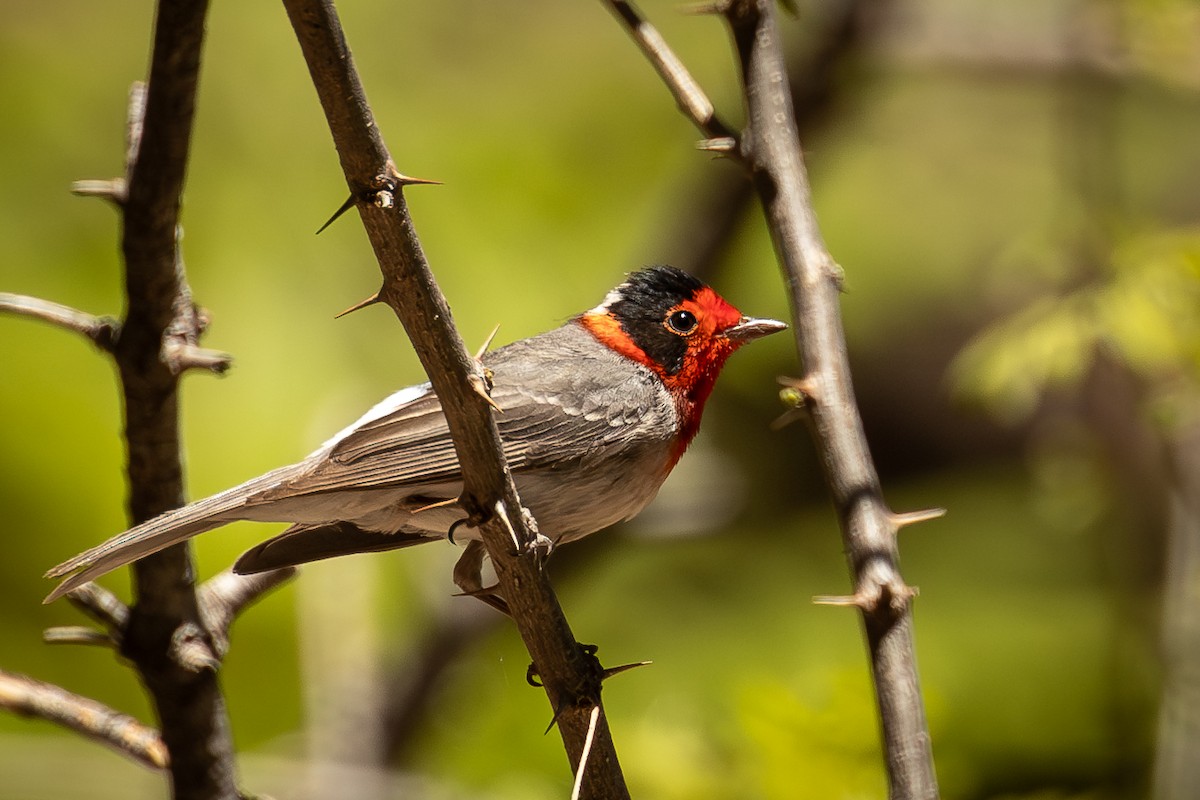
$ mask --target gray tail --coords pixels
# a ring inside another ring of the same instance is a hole
[[[242,555],[234,565],[233,571],[239,574],[251,574],[355,553],[378,552],[406,547],[435,540],[428,536],[400,531],[395,533],[364,530],[349,522],[337,522],[323,525],[294,525],[275,537],[256,546]]]
[[[54,567],[45,574],[47,578],[67,578],[46,597],[44,603],[52,602],[73,589],[106,573],[206,531],[244,517],[240,513],[250,497],[293,476],[301,465],[294,465],[272,471],[233,488],[166,513],[134,527]]]

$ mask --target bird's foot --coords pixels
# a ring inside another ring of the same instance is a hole
[[[511,616],[507,602],[498,591],[498,585],[484,587],[482,580],[482,568],[483,560],[486,555],[486,548],[480,540],[471,540],[467,544],[453,570],[453,581],[461,591],[457,596],[467,596],[476,598],[505,614]]]

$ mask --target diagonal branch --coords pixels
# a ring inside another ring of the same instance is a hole
[[[741,161],[748,167],[767,216],[770,235],[791,292],[795,334],[805,375],[793,382],[807,411],[842,528],[843,539],[854,581],[854,594],[837,602],[861,608],[874,677],[892,798],[931,800],[939,795],[916,667],[910,601],[915,593],[899,574],[896,536],[899,520],[912,521],[887,509],[854,398],[839,305],[842,273],[823,243],[814,213],[796,125],[785,64],[772,0],[722,0],[715,7],[729,23],[739,58],[748,113],[748,129],[739,144]]]
[[[295,576],[299,571],[294,567],[287,567],[249,575],[239,575],[228,569],[209,579],[199,588],[199,603],[204,626],[212,638],[213,648],[218,656],[223,658],[229,647],[229,631],[237,616],[249,606],[258,601],[261,597]]]
[[[454,326],[448,306],[433,277],[415,233],[401,190],[408,181],[395,168],[369,107],[331,0],[284,0],[330,127],[346,177],[384,276],[379,298],[391,306],[404,326],[442,404],[459,457],[464,480],[463,505],[477,521],[510,611],[545,687],[572,766],[579,764],[587,745],[591,709],[600,707],[601,670],[577,643],[538,559],[525,545],[535,540],[531,519],[521,505],[503,457],[498,433],[485,393],[477,389],[486,384],[477,362],[468,354]],[[600,710],[583,785],[583,796],[613,798],[628,797],[605,716]],[[521,548],[517,555],[512,553],[514,536]]]
[[[605,0],[606,4],[625,28],[658,73],[674,97],[679,108],[706,136],[709,145],[702,144],[703,148],[737,153],[737,138],[735,132],[718,117],[713,103],[655,27],[627,0]]]
[[[0,706],[16,713],[51,721],[105,744],[153,769],[163,769],[169,764],[168,752],[157,731],[144,725],[137,720],[90,699],[72,693],[59,687],[19,675],[0,670]]]

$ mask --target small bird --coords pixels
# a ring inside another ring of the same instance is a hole
[[[494,380],[490,394],[505,455],[521,497],[553,544],[567,543],[636,515],[650,502],[699,429],[703,407],[727,358],[744,343],[787,328],[783,322],[746,317],[709,287],[677,267],[655,266],[632,273],[595,307],[551,331],[498,348],[481,357]],[[49,570],[48,578],[65,578],[46,599],[47,603],[92,579],[203,532],[237,520],[293,523],[285,531],[247,551],[234,565],[234,572],[249,574],[352,553],[384,551],[449,537],[468,541],[453,574],[463,592],[486,599],[480,576],[484,550],[477,531],[463,526],[463,512],[456,502],[462,489],[460,467],[438,398],[427,382],[392,394],[304,459],[142,523]]]

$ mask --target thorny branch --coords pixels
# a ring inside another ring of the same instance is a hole
[[[179,376],[191,367],[223,372],[231,364],[229,355],[197,346],[208,320],[192,301],[178,247],[179,211],[188,157],[207,0],[161,3],[157,15],[149,83],[134,85],[129,104],[125,177],[76,183],[76,193],[112,200],[122,212],[127,312],[121,323],[34,298],[0,294],[0,310],[40,319],[80,333],[114,356],[120,375],[124,401],[130,515],[136,524],[184,502],[176,394]],[[103,631],[78,626],[48,629],[47,642],[112,645],[133,662],[153,700],[162,730],[161,735],[132,719],[65,690],[29,679],[4,676],[4,706],[54,721],[104,741],[158,768],[169,767],[175,800],[241,797],[236,785],[232,743],[215,671],[226,646],[228,627],[238,610],[291,574],[269,574],[235,584],[220,577],[204,587],[199,600],[193,586],[189,546],[176,545],[133,565],[135,604],[130,609],[101,587],[90,584],[71,592],[70,602],[103,626]]]
[[[132,91],[127,140],[127,166],[121,205],[127,310],[114,353],[124,396],[130,517],[137,524],[185,502],[178,425],[177,388],[181,364],[163,356],[184,346],[195,347],[203,326],[186,282],[178,244],[179,214],[189,153],[207,6],[206,0],[188,0],[158,5],[148,84]],[[193,583],[190,545],[170,547],[133,565],[135,602],[121,636],[121,652],[135,664],[153,700],[165,743],[171,754],[171,776],[174,798],[236,798],[238,794],[232,744],[222,696],[214,668],[218,660],[204,631]]]
[[[346,178],[383,273],[383,285],[376,297],[390,306],[400,319],[441,401],[459,457],[465,485],[461,501],[480,529],[507,605],[544,684],[571,766],[579,764],[585,751],[593,709],[600,708],[583,782],[582,797],[622,798],[628,796],[600,699],[601,671],[577,643],[538,559],[528,549],[536,531],[521,504],[505,462],[478,363],[467,353],[419,244],[401,191],[411,181],[397,171],[371,113],[331,0],[284,0],[332,133]]]
[[[728,152],[748,170],[766,212],[771,237],[791,293],[795,334],[805,374],[789,384],[800,396],[809,417],[841,525],[854,582],[853,596],[826,600],[859,607],[864,622],[880,714],[891,798],[930,800],[939,796],[916,667],[910,601],[915,592],[899,576],[896,534],[901,526],[935,516],[936,512],[898,515],[886,508],[853,394],[839,304],[841,270],[828,252],[819,233],[798,138],[773,0],[720,0],[710,10],[723,15],[731,29],[740,64],[748,117],[747,131]],[[628,2],[605,0],[621,21],[634,32],[645,26]],[[658,70],[676,96],[695,93],[694,81],[678,79],[679,69]],[[711,119],[688,113],[704,134],[711,136]],[[651,57],[657,67],[662,53]],[[657,41],[657,52],[667,46]]]
[[[496,626],[498,617],[484,614],[484,609],[469,608],[434,621],[416,650],[405,655],[404,662],[387,671],[392,685],[384,694],[387,743],[384,749],[394,763],[422,730],[419,723],[429,712],[432,686],[463,649]],[[666,252],[675,254],[665,260],[702,278],[711,273],[754,197],[752,186],[738,170],[708,170],[674,191],[669,206],[686,196],[692,209],[687,215],[663,215],[666,232],[659,230],[655,237],[655,248],[668,241]],[[859,51],[858,45],[870,22],[871,0],[854,0],[830,6],[818,39],[789,63],[789,76],[797,121],[802,133],[820,128],[835,111],[840,97],[837,75]],[[554,574],[559,581],[567,577],[563,570],[582,563],[577,559],[558,563]],[[590,543],[591,549],[616,547],[614,539]]]

